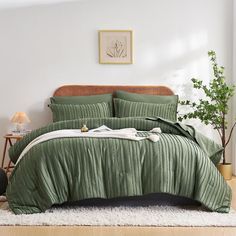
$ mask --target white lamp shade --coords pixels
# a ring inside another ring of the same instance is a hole
[[[26,114],[25,112],[16,112],[12,118],[11,121],[12,123],[16,123],[20,124],[29,123],[30,121],[30,120]]]

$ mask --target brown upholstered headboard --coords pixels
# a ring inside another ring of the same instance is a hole
[[[54,92],[53,96],[84,96],[91,95],[104,94],[113,93],[117,90],[121,90],[129,92],[140,93],[144,94],[157,95],[173,95],[174,93],[171,89],[165,86],[140,86],[112,85],[65,85],[60,87]]]

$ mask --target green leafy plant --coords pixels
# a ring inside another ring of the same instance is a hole
[[[225,80],[224,70],[224,66],[218,66],[216,55],[215,51],[209,51],[208,55],[212,64],[213,71],[214,77],[210,82],[208,86],[204,85],[202,80],[200,80],[193,78],[192,81],[194,89],[199,89],[203,91],[205,95],[205,99],[200,99],[196,102],[192,102],[188,100],[180,101],[180,104],[188,106],[192,108],[191,111],[179,117],[178,116],[178,120],[197,118],[206,125],[210,124],[219,133],[221,140],[222,145],[224,149],[223,152],[223,164],[227,163],[226,162],[225,153],[225,149],[229,142],[232,136],[233,131],[236,125],[236,121],[232,126],[229,133],[228,137],[226,137],[226,131],[228,127],[228,123],[226,117],[229,111],[229,107],[228,103],[231,97],[234,95],[235,85],[228,85]]]

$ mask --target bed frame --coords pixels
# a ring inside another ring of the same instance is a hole
[[[113,93],[117,90],[121,90],[129,92],[144,94],[155,95],[173,95],[174,93],[171,89],[165,86],[137,86],[127,85],[129,86],[123,85],[65,85],[60,87],[54,92],[53,96],[84,96],[91,95],[106,94],[110,93],[115,94]]]

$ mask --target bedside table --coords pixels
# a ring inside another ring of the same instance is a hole
[[[22,139],[24,137],[21,135],[16,135],[10,134],[6,134],[4,137],[5,141],[3,153],[2,162],[1,167],[4,169],[6,169],[6,173],[8,172],[10,168],[13,168],[13,166],[10,166],[11,162],[11,161],[10,159],[7,167],[4,167],[4,163],[7,149],[8,147],[8,143],[10,146],[10,148],[13,144],[13,139],[16,142]]]

